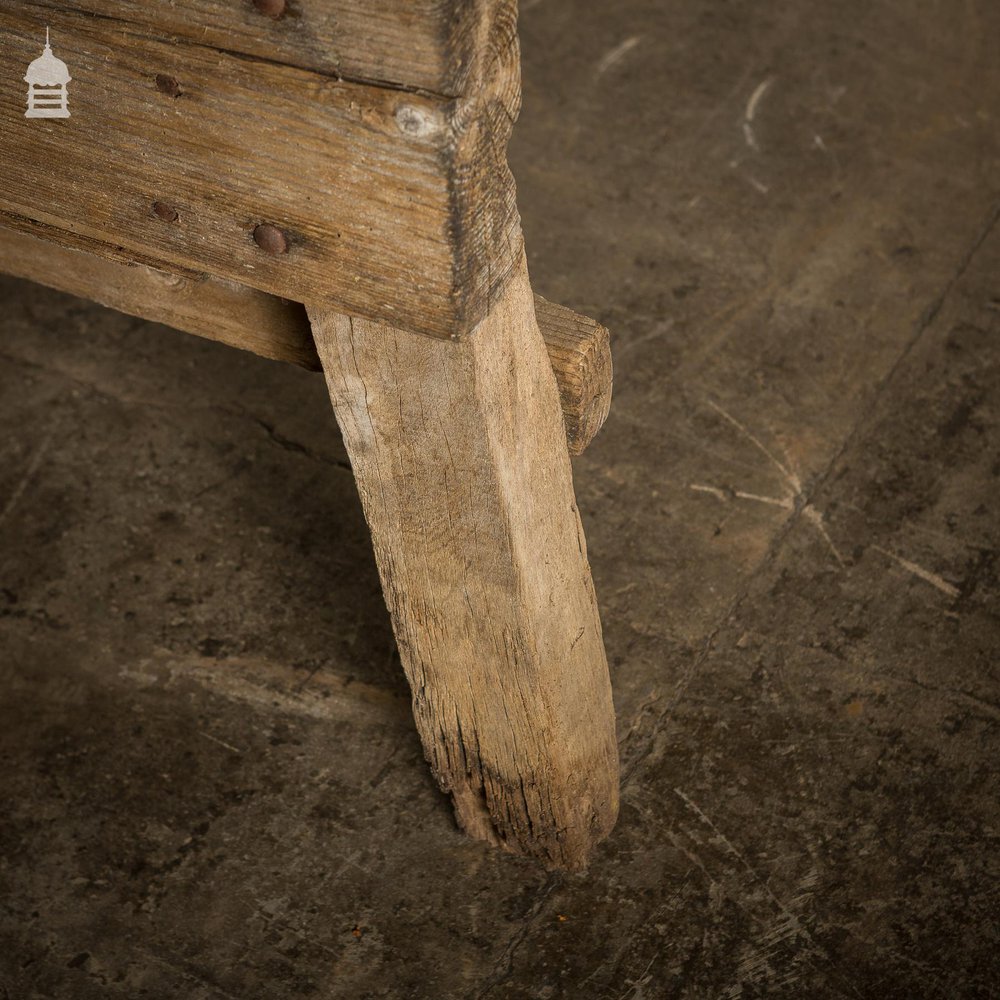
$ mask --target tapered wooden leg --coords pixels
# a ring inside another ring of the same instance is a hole
[[[614,824],[618,806],[618,768],[613,707],[597,605],[573,491],[566,437],[555,381],[538,328],[526,269],[522,267],[486,320],[465,339],[449,342],[319,310],[310,310],[314,335],[372,534],[380,573],[426,754],[442,787],[452,794],[459,824],[470,834],[563,867],[579,868]]]

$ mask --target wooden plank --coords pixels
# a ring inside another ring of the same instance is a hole
[[[599,323],[568,308],[552,303],[536,295],[535,300],[536,317],[544,339],[551,366],[556,374],[571,455],[580,455],[600,430],[608,416],[612,399],[613,369],[609,331]]]
[[[619,802],[614,712],[598,612],[561,429],[558,395],[537,326],[526,269],[522,268],[477,335],[454,345],[314,308],[310,313],[332,400],[357,479],[402,660],[412,688],[414,712],[427,757],[441,786],[452,794],[459,824],[470,834],[561,867],[580,868],[613,825]]]
[[[0,5],[0,32],[5,40],[5,58],[0,65],[0,208],[6,225],[31,231],[38,222],[50,228],[48,238],[113,257],[122,249],[166,270],[214,274],[282,297],[394,323],[439,337],[461,336],[477,325],[515,265],[522,244],[505,150],[519,95],[516,40],[512,22],[496,22],[478,42],[477,80],[470,97],[457,100],[344,82],[317,73],[224,53],[206,46],[145,37],[121,21],[30,3]],[[55,52],[70,67],[70,119],[53,121],[24,118],[25,68],[38,54],[49,23]],[[275,225],[287,238],[287,253],[268,253],[253,238],[260,224]]]
[[[348,80],[455,97],[466,94],[480,54],[479,41],[497,23],[515,17],[515,5],[509,0],[238,0],[186,0],[182,3],[151,3],[147,0],[28,0],[23,6],[40,8],[39,16],[72,10],[165,40],[180,39],[228,53],[236,53],[323,73]]]
[[[36,237],[0,228],[0,271],[92,300],[126,313],[272,358],[315,370],[320,367],[304,306],[227,280],[196,274],[172,274],[141,264],[129,265],[49,243]]]
[[[141,264],[109,260],[86,252],[49,243],[44,239],[0,227],[0,271],[89,299],[142,318],[278,360],[316,371],[321,367],[304,306],[235,283],[198,273],[172,274]],[[612,371],[608,331],[595,321],[534,295],[536,316],[559,388],[570,454],[580,455],[599,430],[607,415],[611,396]]]

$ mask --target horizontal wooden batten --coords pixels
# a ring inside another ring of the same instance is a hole
[[[108,307],[267,357],[319,371],[320,361],[304,306],[237,283],[200,274],[171,274],[145,264],[103,258],[82,250],[53,245],[46,240],[0,226],[0,271],[98,302]],[[534,299],[536,316],[559,389],[570,454],[580,455],[596,434],[606,418],[611,397],[612,377],[609,332],[597,322],[536,295]]]
[[[184,0],[184,4],[151,2],[147,0],[21,0],[21,9],[38,8],[38,17],[48,17],[51,12],[76,11],[128,30],[140,29],[149,37],[186,40],[197,44],[354,80],[454,97],[465,94],[479,58],[483,34],[496,20],[513,19],[515,6],[510,0],[276,0],[258,4],[250,0]]]
[[[491,54],[470,97],[458,99],[340,81],[320,73],[219,51],[203,44],[150,37],[117,17],[94,17],[73,5],[28,3],[0,6],[5,58],[0,66],[0,209],[8,223],[28,231],[38,222],[47,227],[46,238],[116,258],[121,251],[162,262],[169,269],[213,274],[269,293],[441,337],[461,336],[477,325],[506,281],[520,250],[520,232],[504,150],[518,99],[516,35],[505,55],[493,28],[479,41]],[[24,69],[40,52],[48,24],[55,53],[70,68],[69,119],[25,119]],[[262,224],[281,231],[280,251],[253,238]]]
[[[612,399],[613,367],[609,331],[595,320],[535,295],[536,317],[541,330],[550,362],[556,374],[571,454],[580,455],[601,429],[609,414]]]

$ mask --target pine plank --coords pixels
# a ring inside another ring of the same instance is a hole
[[[470,96],[457,99],[363,84],[189,42],[157,39],[114,18],[92,16],[65,6],[0,5],[0,32],[5,40],[5,58],[0,65],[0,208],[6,224],[29,231],[42,223],[48,238],[113,257],[123,251],[178,269],[217,275],[285,298],[381,320],[440,337],[461,336],[476,326],[515,266],[521,245],[512,181],[505,160],[506,143],[520,97],[514,22],[484,20],[480,35],[462,44],[477,54]],[[55,121],[25,119],[23,69],[38,55],[47,23],[51,27],[54,49],[71,69],[70,119]],[[270,254],[253,240],[260,224],[274,225],[287,237],[287,253]]]
[[[123,258],[117,261],[46,241],[43,231],[36,237],[0,226],[0,272],[31,280],[139,317],[264,356],[314,370],[321,368],[305,308],[301,305],[228,280],[192,272],[177,274]],[[534,299],[537,320],[558,385],[570,453],[580,455],[600,429],[608,414],[612,385],[609,332],[597,322],[535,294]]]
[[[26,0],[21,8],[36,8],[40,18],[71,10],[113,24],[121,30],[163,40],[178,39],[214,49],[319,72],[349,80],[400,89],[411,89],[456,98],[466,93],[481,53],[479,47],[482,36],[516,15],[512,0],[272,0],[282,11],[273,17],[251,0],[185,0],[181,3],[151,3],[146,0]]]

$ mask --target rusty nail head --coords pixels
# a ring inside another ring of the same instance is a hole
[[[275,226],[268,224],[261,224],[254,229],[253,236],[254,240],[259,247],[268,253],[274,255],[285,254],[288,250],[288,241],[284,233]]]
[[[152,207],[153,211],[157,217],[166,222],[176,222],[178,219],[178,212],[171,206],[160,201],[154,201]]]
[[[165,74],[157,74],[155,78],[156,87],[160,92],[172,97],[176,98],[181,95],[181,89],[179,83],[175,77]]]
[[[258,12],[267,16],[277,19],[284,15],[287,5],[285,0],[253,0],[253,5]]]

